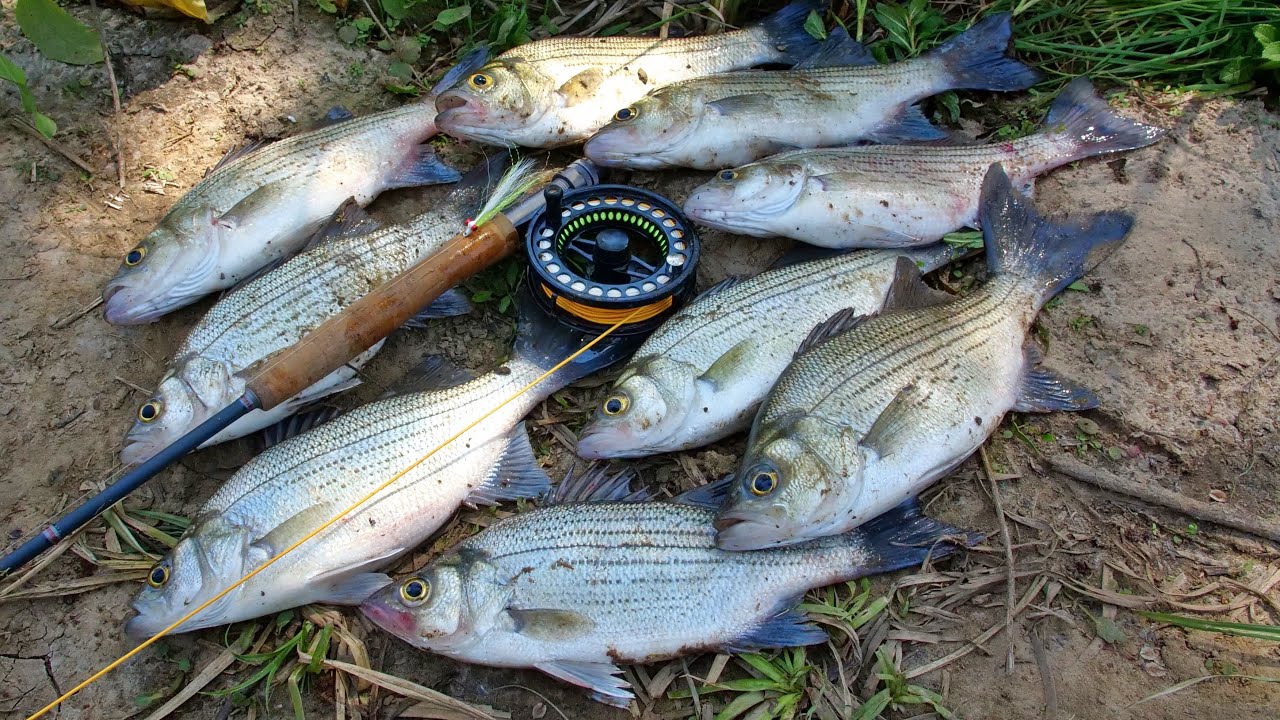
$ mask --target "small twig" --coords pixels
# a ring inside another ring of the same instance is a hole
[[[1193,500],[1153,484],[1141,483],[1120,477],[1104,470],[1093,468],[1067,454],[1048,456],[1047,461],[1053,469],[1077,480],[1091,484],[1109,491],[1133,497],[1157,506],[1273,541],[1280,542],[1280,523],[1242,515],[1239,508],[1228,505]]]
[[[83,308],[52,323],[50,327],[56,330],[64,329],[82,317],[95,309],[104,302],[102,296],[98,296],[93,302]]]
[[[113,143],[116,154],[117,176],[119,186],[122,190],[125,186],[125,174],[123,154],[123,145],[118,127],[121,110],[119,92],[106,37],[99,16],[96,0],[90,0],[93,13],[95,29],[98,33],[104,56],[104,62],[108,80],[111,87],[114,111],[113,122]]]
[[[142,393],[148,397],[152,395],[152,391],[142,387],[130,381],[125,379],[118,375],[114,375],[114,379],[129,387]]]
[[[388,31],[381,21],[377,14],[373,10],[368,0],[362,0],[363,3],[369,15],[374,21],[381,31],[383,35],[389,42],[393,40],[393,36]]]
[[[1031,645],[1041,679],[1045,701],[1044,720],[1056,720],[1058,713],[1058,704],[1055,685],[1044,641],[1041,632],[1042,624],[1037,624],[1030,630]]]
[[[1006,625],[1008,632],[1006,637],[1008,648],[1006,662],[1006,673],[1013,673],[1015,658],[1015,636],[1014,627],[1016,623],[1013,610],[1016,599],[1016,581],[1014,571],[1015,564],[1010,531],[1008,526],[996,477],[989,460],[984,445],[979,448],[980,459],[989,482],[996,515],[999,525],[1004,546],[1006,565]]]
[[[15,118],[10,118],[10,124],[14,127],[37,139],[51,150],[59,154],[88,174],[93,175],[93,170],[88,164],[65,148],[49,139],[29,124]]]

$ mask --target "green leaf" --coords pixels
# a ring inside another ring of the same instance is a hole
[[[404,0],[379,0],[383,10],[386,15],[397,20],[405,18],[406,8]]]
[[[448,8],[440,12],[437,16],[435,23],[441,29],[446,28],[459,22],[469,17],[471,13],[471,9],[469,5],[463,5],[456,8]]]
[[[1274,41],[1264,45],[1261,54],[1262,59],[1269,62],[1280,62],[1280,41]]]
[[[817,10],[811,10],[806,19],[803,28],[809,35],[818,40],[826,40],[828,35],[821,15]]]
[[[1089,286],[1085,283],[1083,281],[1077,280],[1067,286],[1068,290],[1080,292],[1089,292],[1090,290]]]
[[[99,36],[91,29],[70,15],[51,0],[17,0],[14,10],[14,15],[23,33],[46,57],[61,62],[76,65],[89,65],[103,62],[104,57]]]
[[[1122,641],[1126,639],[1126,635],[1122,628],[1112,620],[1100,615],[1098,616],[1093,616],[1097,636],[1107,643],[1112,644]]]
[[[873,720],[879,717],[883,711],[887,709],[891,701],[890,691],[886,688],[879,691],[859,707],[852,717],[852,720]]]
[[[1275,26],[1268,24],[1260,24],[1254,27],[1254,36],[1260,44],[1265,46],[1278,40],[1278,32]]]
[[[337,10],[336,4],[331,0],[316,0],[317,7],[323,12],[327,14],[336,14]]]
[[[489,290],[481,290],[474,293],[471,298],[472,302],[481,303],[489,301],[493,296],[493,292]]]
[[[411,80],[413,76],[413,71],[411,66],[405,62],[397,61],[390,64],[388,68],[388,74],[395,78],[405,81]]]
[[[8,80],[23,88],[26,86],[25,74],[23,70],[3,55],[0,55],[0,79]]]
[[[300,666],[293,671],[289,676],[287,681],[288,691],[294,712],[295,720],[305,720],[305,713],[301,694],[300,679],[305,672],[305,668]]]

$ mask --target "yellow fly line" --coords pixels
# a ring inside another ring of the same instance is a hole
[[[618,320],[598,336],[494,407],[481,415],[414,462],[372,490],[352,504],[241,578],[108,665],[95,673],[26,719],[37,720],[83,689],[104,676],[145,649],[297,548],[326,529],[388,487],[452,442],[507,405],[523,395],[624,325],[633,321],[647,309],[643,307],[632,311],[629,315]]]

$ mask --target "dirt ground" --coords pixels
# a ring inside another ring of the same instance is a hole
[[[989,535],[982,548],[940,565],[895,591],[892,611],[867,630],[909,671],[958,651],[997,626],[977,650],[913,681],[942,693],[945,705],[964,718],[1274,718],[1280,715],[1280,684],[1217,678],[1133,708],[1133,703],[1184,680],[1221,673],[1280,678],[1280,645],[1158,625],[1131,612],[1134,605],[1226,620],[1280,624],[1280,546],[1102,491],[1051,470],[1050,458],[1065,457],[1202,501],[1218,501],[1238,516],[1280,520],[1280,153],[1280,119],[1251,100],[1146,102],[1134,96],[1129,111],[1173,130],[1160,145],[1121,158],[1081,163],[1041,179],[1036,198],[1050,211],[1126,209],[1138,217],[1130,239],[1086,279],[1089,292],[1070,292],[1040,317],[1038,332],[1052,367],[1098,392],[1102,408],[1081,416],[1010,417],[988,447],[1013,544],[1018,623],[1006,633],[1004,542],[983,465],[972,459],[925,497],[930,514]],[[297,34],[286,10],[243,14],[207,28],[191,22],[144,20],[111,8],[101,13],[123,95],[115,116],[102,67],[72,68],[40,60],[8,20],[0,23],[0,49],[26,69],[42,109],[63,128],[54,142],[95,169],[91,178],[33,138],[11,130],[0,135],[0,529],[11,540],[23,536],[111,473],[122,435],[179,340],[209,304],[198,304],[145,327],[111,327],[95,311],[58,330],[50,325],[92,302],[122,256],[221,155],[247,137],[276,137],[295,131],[339,103],[360,114],[404,101],[379,89],[390,58],[337,40],[331,21],[305,8]],[[0,716],[24,717],[133,646],[120,630],[135,583],[119,583],[78,595],[0,604]],[[412,650],[348,613],[348,622],[365,638],[377,668],[522,718],[539,717],[539,692],[571,719],[625,717],[535,673],[468,667]],[[131,717],[138,696],[176,686],[223,648],[224,631],[212,630],[169,639],[78,694],[56,714],[68,720]],[[508,346],[510,323],[487,307],[482,315],[397,334],[369,368],[371,382],[341,402],[354,405],[429,351],[440,353],[482,370]],[[246,440],[193,455],[136,495],[130,504],[190,515],[254,450]],[[759,271],[787,245],[707,232],[700,281]],[[648,481],[688,485],[689,469],[711,476],[728,468],[742,441],[737,438],[709,449],[638,464]],[[389,192],[371,208],[383,220],[404,219],[443,189]],[[602,389],[573,390],[568,413],[554,406],[534,414],[578,425]],[[35,579],[54,586],[94,573],[92,566],[67,554]],[[631,178],[681,201],[698,178],[644,175]],[[201,695],[177,713],[179,717],[225,717],[231,706]],[[331,681],[306,691],[310,716],[332,713]],[[536,431],[560,468],[568,455],[547,424]],[[291,716],[283,688],[274,693],[266,716]],[[124,189],[116,185],[115,131],[123,141]],[[17,109],[16,95],[4,86],[0,113]],[[874,580],[877,593],[893,589],[893,576]],[[1006,672],[1009,636],[1014,636],[1012,672]]]

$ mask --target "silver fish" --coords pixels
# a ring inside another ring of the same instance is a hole
[[[644,169],[680,167],[718,169],[745,164],[785,150],[848,145],[867,139],[878,143],[945,140],[947,133],[929,122],[914,102],[951,89],[1021,90],[1037,82],[1038,73],[1006,55],[1011,34],[1009,13],[996,13],[922,57],[880,67],[870,53],[838,27],[819,52],[790,71],[739,71],[679,82],[650,92],[645,98],[615,113],[613,121],[595,134],[584,146],[588,158],[604,166]]]
[[[927,273],[968,252],[940,244],[911,251],[878,250],[853,252],[772,269],[746,280],[731,279],[710,289],[663,324],[648,338],[625,368],[578,441],[577,454],[588,459],[646,456],[702,446],[748,428],[757,408],[812,328],[847,307],[860,314],[878,311],[895,276],[898,257],[906,256]]]
[[[929,244],[964,226],[976,227],[981,183],[988,165],[999,162],[1015,182],[1029,193],[1036,176],[1048,170],[1082,158],[1146,146],[1156,141],[1164,131],[1117,116],[1093,91],[1088,79],[1076,78],[1056,99],[1040,132],[1016,141],[969,146],[890,145],[788,152],[732,170],[721,171],[716,178],[694,190],[683,207],[687,215],[703,224],[741,234],[763,237],[781,235],[825,247],[897,247]]]
[[[1095,251],[1099,256],[1123,240],[1133,223],[1130,214],[1109,212],[1055,222],[1042,218],[1016,191],[999,165],[993,165],[983,184],[981,218],[991,279],[968,296],[957,298],[927,289],[909,261],[899,260],[900,274],[881,314],[863,318],[842,314],[817,329],[771,391],[756,417],[733,489],[717,521],[719,547],[734,551],[780,546],[847,531],[883,513],[946,474],[980,446],[1010,410],[1042,412],[1096,408],[1097,397],[1044,368],[1034,344],[1026,344],[1027,333],[1041,305],[1084,273]]]
[[[115,324],[144,324],[211,293],[236,285],[264,267],[293,255],[348,197],[364,206],[387,189],[457,181],[461,175],[438,159],[426,141],[436,133],[434,95],[421,102],[360,118],[348,119],[229,158],[183,196],[150,234],[126,254],[121,267],[103,290],[105,320]],[[447,88],[486,59],[482,53],[468,57],[442,80],[435,91]]]
[[[301,340],[306,334],[368,292],[441,247],[462,229],[467,214],[458,198],[401,224],[377,229],[354,202],[344,206],[313,247],[227,294],[194,326],[178,350],[153,395],[140,406],[119,456],[126,466],[143,462],[242,396],[248,378],[239,374],[251,365]],[[202,447],[241,437],[282,420],[313,401],[359,384],[356,372],[382,348],[380,342],[316,384],[270,411],[254,410],[206,442]],[[467,313],[471,307],[464,294],[452,290],[426,310],[423,317],[442,317]]]
[[[495,144],[547,148],[582,142],[608,122],[615,110],[643,97],[651,89],[685,79],[768,63],[794,63],[812,53],[818,42],[803,29],[805,18],[820,4],[811,0],[798,0],[756,26],[724,34],[665,40],[645,37],[558,37],[533,42],[507,51],[469,77],[466,83],[439,96],[437,125],[448,135]]]
[[[558,388],[618,360],[633,348],[620,343],[602,344],[484,419],[416,466],[409,467],[554,365],[589,339],[533,312],[522,317],[513,356],[504,367],[474,380],[434,358],[423,364],[414,381],[396,395],[359,408],[267,450],[246,464],[205,504],[176,546],[150,572],[147,585],[132,602],[137,614],[127,622],[126,631],[135,636],[153,635],[318,527],[398,473],[406,474],[367,502],[182,625],[180,632],[239,621],[312,602],[358,604],[390,580],[377,571],[433,534],[464,502],[472,505],[540,495],[550,484],[539,467],[520,419]]]
[[[711,524],[723,481],[665,502],[627,502],[626,482],[597,484],[589,473],[561,494],[560,503],[503,519],[463,542],[420,572],[368,599],[360,609],[378,625],[415,646],[467,662],[508,667],[533,667],[563,681],[588,688],[599,701],[623,707],[633,698],[617,664],[650,662],[702,652],[745,652],[826,642],[827,634],[795,608],[799,596],[810,588],[919,564],[942,537],[964,534],[905,508],[853,533],[785,548],[753,553],[731,553],[716,548]],[[934,558],[955,548],[943,543],[934,550]]]

